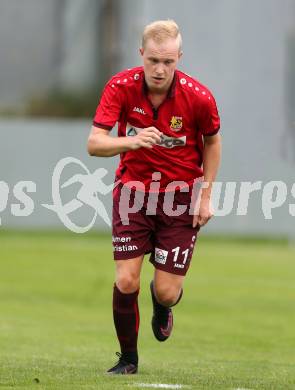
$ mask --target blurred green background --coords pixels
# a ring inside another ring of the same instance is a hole
[[[172,337],[165,343],[159,343],[154,339],[150,325],[152,307],[148,290],[153,268],[146,258],[143,266],[140,299],[141,326],[139,335],[140,367],[138,376],[113,378],[106,376],[105,371],[115,360],[115,353],[118,349],[113,326],[111,305],[113,277],[113,260],[111,254],[111,241],[110,236],[96,233],[79,236],[69,233],[21,232],[6,232],[1,235],[0,318],[0,388],[57,389],[115,389],[142,388],[137,384],[182,384],[191,389],[295,389],[294,327],[295,323],[294,306],[295,292],[294,279],[295,267],[294,260],[295,250],[283,240],[233,239],[208,238],[200,236],[184,288],[184,299],[175,309],[175,326]]]

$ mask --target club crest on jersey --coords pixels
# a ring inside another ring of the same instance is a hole
[[[171,120],[170,121],[170,129],[176,131],[182,130],[181,129],[183,124],[182,121],[182,117],[178,116],[172,116]]]

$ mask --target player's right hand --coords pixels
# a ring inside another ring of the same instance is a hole
[[[130,138],[132,141],[131,148],[132,150],[136,150],[142,147],[150,149],[152,149],[154,145],[161,142],[161,138],[162,132],[161,132],[156,128],[152,126],[144,129],[141,131],[135,136]]]

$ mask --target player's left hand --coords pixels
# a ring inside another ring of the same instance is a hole
[[[202,198],[196,203],[195,212],[193,220],[193,227],[197,227],[199,229],[198,230],[206,224],[211,219],[214,214],[212,205],[210,200],[211,199],[206,197],[204,198],[200,197]]]

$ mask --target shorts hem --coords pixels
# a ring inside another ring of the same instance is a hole
[[[163,265],[160,264],[152,261],[150,259],[150,262],[154,267],[155,268],[168,273],[171,274],[179,275],[184,277],[189,269],[190,268],[183,269],[179,269],[175,268],[171,269],[172,268],[168,269]]]
[[[137,257],[151,253],[151,250],[145,250],[147,251],[141,250],[137,250],[139,251],[134,251],[133,253],[127,252],[113,252],[113,257],[115,261],[118,260],[124,260],[133,259]]]

